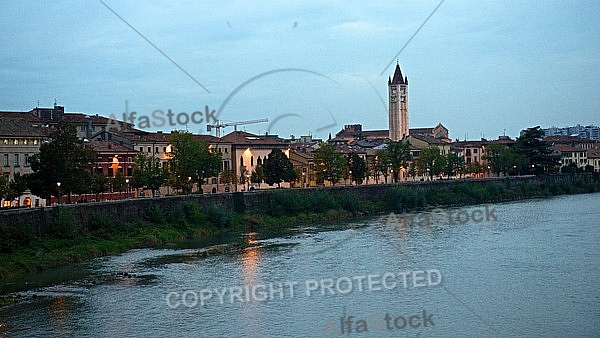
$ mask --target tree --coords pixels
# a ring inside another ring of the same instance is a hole
[[[221,172],[220,177],[222,182],[228,185],[231,184],[237,184],[237,178],[235,175],[233,170],[229,169],[226,169]]]
[[[343,177],[343,172],[347,165],[345,158],[339,153],[335,149],[332,145],[324,144],[314,152],[314,158],[316,175],[318,180],[329,180],[333,186]]]
[[[548,168],[558,165],[559,158],[554,155],[549,143],[543,140],[544,132],[538,125],[527,129],[523,131],[521,136],[517,138],[514,146],[517,153],[523,156],[526,160],[526,166],[533,169],[531,170],[536,174],[540,174],[548,170]]]
[[[152,191],[152,196],[154,196],[155,191],[160,189],[160,188],[166,181],[167,177],[167,173],[165,169],[161,167],[157,159],[140,152],[135,159],[135,164],[132,177],[132,187],[136,188],[151,189]]]
[[[440,154],[439,148],[435,146],[430,146],[430,147],[423,149],[417,159],[417,166],[422,173],[427,172],[429,176],[430,180],[436,175],[442,174],[446,165],[446,160],[444,156]]]
[[[291,182],[297,179],[297,175],[293,168],[293,165],[289,159],[281,150],[277,149],[273,149],[265,160],[263,164],[263,168],[264,172],[265,182],[270,185],[277,183],[279,188],[282,181]]]
[[[362,184],[365,177],[367,173],[367,166],[365,160],[356,153],[352,153],[348,158],[348,166],[350,174],[351,181],[355,182],[357,185]]]
[[[122,191],[126,190],[127,185],[126,180],[122,173],[118,170],[115,176],[116,177],[111,178],[111,183],[114,191],[122,192]]]
[[[9,183],[8,188],[9,186],[8,193],[6,199],[8,200],[12,200],[22,195],[25,190],[27,190],[27,181],[25,176],[23,176],[19,173],[15,173],[12,180]]]
[[[500,173],[507,174],[513,167],[521,164],[520,155],[506,145],[502,144],[492,144],[487,147],[486,154],[481,158],[487,161],[491,171],[497,174],[498,178],[500,175]]]
[[[0,200],[5,199],[8,195],[10,190],[8,176],[7,176],[0,172]]]
[[[91,175],[89,171],[90,163],[96,161],[96,152],[91,149],[84,146],[83,141],[78,139],[75,126],[69,123],[62,121],[57,124],[55,131],[51,135],[52,141],[48,143],[43,143],[40,147],[40,152],[30,157],[32,173],[27,176],[27,184],[32,193],[41,197],[48,198],[52,195],[56,196],[58,191],[57,182],[61,183],[61,191],[67,193],[70,199],[71,193],[84,193],[88,191],[91,184]]]
[[[399,141],[393,141],[391,140],[386,142],[386,147],[384,152],[388,153],[386,157],[389,161],[390,166],[393,171],[393,178],[394,182],[397,182],[401,168],[408,169],[408,163],[412,160],[412,156],[410,150],[410,143],[407,141],[397,140]]]
[[[252,173],[250,178],[251,182],[259,185],[259,190],[260,188],[260,183],[261,183],[265,180],[265,176],[264,169],[263,165],[257,165]]]
[[[463,157],[458,154],[453,152],[449,152],[446,157],[446,164],[445,173],[448,178],[450,178],[459,174],[462,176],[465,168],[464,165]]]
[[[384,149],[380,149],[375,152],[374,165],[374,171],[378,177],[379,172],[384,178],[385,183],[387,183],[387,178],[389,174],[389,168],[390,164],[389,153]]]
[[[221,154],[216,152],[211,152],[207,143],[194,139],[192,133],[181,131],[174,131],[169,139],[173,147],[171,154],[170,165],[170,182],[173,187],[184,189],[192,183],[197,183],[200,191],[204,179],[218,175],[221,168]]]

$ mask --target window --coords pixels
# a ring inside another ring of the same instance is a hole
[[[84,126],[80,126],[80,131],[85,131],[86,129],[86,127]]]
[[[103,168],[101,167],[97,167],[96,169],[96,173],[99,175],[103,175]]]
[[[159,148],[157,147],[155,147],[155,153],[158,153],[159,152]]]
[[[14,165],[15,167],[19,166],[19,154],[14,154]]]
[[[262,162],[262,158],[261,160],[260,155],[257,160],[257,165],[262,165],[263,163]]]
[[[228,154],[228,148],[224,148],[226,154],[227,152]]]
[[[476,154],[478,153],[478,149],[473,149],[473,153]]]
[[[4,154],[3,157],[3,165],[6,167],[10,166],[9,165],[9,156],[8,154]]]
[[[142,152],[143,152],[143,147],[139,147],[139,151]]]
[[[23,143],[24,145],[28,145],[29,144],[29,140],[25,139],[24,138]]]
[[[25,166],[29,166],[30,165],[29,160],[29,154],[24,154],[24,164]]]
[[[404,87],[403,86],[400,90],[401,94],[406,94],[406,88]]]
[[[113,177],[114,175],[114,171],[112,167],[109,167],[108,170],[108,175],[109,177]]]
[[[163,147],[163,152],[166,153],[166,147]]]
[[[400,101],[403,102],[405,102],[405,98],[406,97],[402,96]]]
[[[35,139],[34,141],[33,139],[33,144],[36,145],[40,144],[39,143],[39,140]]]
[[[254,166],[254,159],[252,155],[251,157],[251,161],[250,166]]]
[[[6,145],[10,144],[9,143],[9,140],[8,139],[4,139],[3,143]]]
[[[244,163],[243,156],[240,156],[240,166],[244,166]]]
[[[147,147],[147,152],[150,153],[151,153],[151,147]]]
[[[127,157],[127,162],[132,162],[132,158],[131,157]]]

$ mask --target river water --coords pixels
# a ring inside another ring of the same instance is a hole
[[[250,246],[243,250],[204,257],[205,243],[187,243],[184,247],[133,250],[121,255],[96,259],[78,266],[23,278],[3,285],[4,290],[12,288],[17,303],[0,308],[0,337],[329,337],[344,336],[367,337],[584,337],[600,336],[600,193],[449,209],[453,223],[405,225],[395,221],[403,217],[386,215],[326,226],[316,224],[273,234],[248,233],[235,235],[234,239],[247,242]],[[233,239],[212,239],[213,244]],[[426,219],[420,213],[415,219]]]

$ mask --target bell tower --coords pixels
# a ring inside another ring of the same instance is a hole
[[[406,76],[403,77],[398,61],[394,73],[393,78],[388,78],[389,115],[389,138],[392,140],[401,140],[409,135],[408,114],[408,80]]]

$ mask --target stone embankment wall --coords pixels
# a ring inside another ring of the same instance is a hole
[[[214,204],[228,211],[247,211],[260,212],[269,204],[269,200],[273,193],[277,193],[278,189],[267,189],[241,193],[224,193],[197,195],[169,196],[157,198],[143,198],[103,202],[62,205],[59,208],[71,211],[82,226],[87,225],[91,215],[101,212],[126,222],[133,222],[142,218],[150,207],[159,206],[165,211],[193,201],[201,206],[207,206]],[[389,184],[327,187],[296,189],[285,189],[293,194],[310,195],[320,191],[324,191],[334,196],[351,193],[361,200],[379,200],[383,198],[388,190],[394,187],[400,186],[410,189],[425,191],[431,189],[442,189],[458,184],[488,185],[493,184],[504,184],[508,187],[514,187],[525,183],[537,185],[552,183],[568,183],[574,180],[574,176],[558,175],[539,177],[529,176],[468,180],[443,180],[419,182],[407,182],[400,184]],[[0,210],[0,228],[12,227],[27,224],[41,233],[47,233],[52,231],[56,207],[36,208],[5,210]]]

